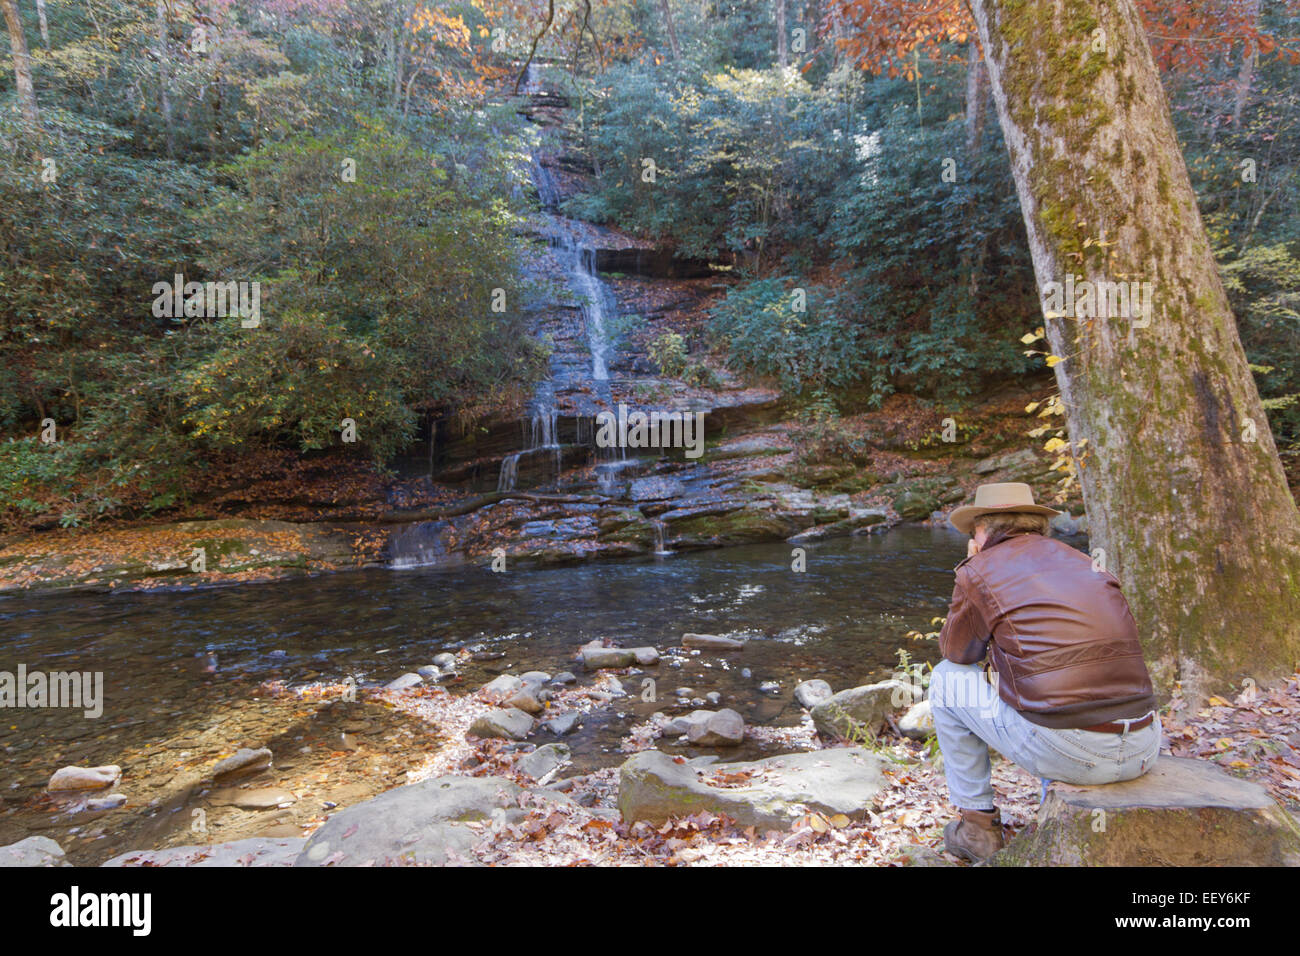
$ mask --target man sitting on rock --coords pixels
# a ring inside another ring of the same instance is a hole
[[[1154,766],[1162,739],[1151,680],[1143,659],[1135,622],[1115,576],[1094,566],[1089,556],[1048,536],[1049,518],[1059,512],[1034,503],[1031,489],[1022,482],[980,485],[973,505],[956,508],[949,519],[958,530],[972,535],[966,559],[957,565],[952,603],[939,638],[944,659],[934,668],[930,689],[933,718],[951,798],[961,815],[944,829],[946,850],[972,862],[984,860],[1004,845],[991,782],[990,747],[1040,778],[1078,784],[1102,784],[1138,778]]]

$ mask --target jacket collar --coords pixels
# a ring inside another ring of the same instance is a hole
[[[999,532],[990,537],[978,554],[984,554],[997,545],[1014,538],[1038,533],[1031,531],[1021,530],[1010,532]],[[961,567],[977,555],[971,555],[960,562],[954,568],[954,570]]]

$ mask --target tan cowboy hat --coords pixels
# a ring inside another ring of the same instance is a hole
[[[1009,482],[983,484],[977,487],[974,504],[955,508],[949,517],[950,522],[962,533],[971,534],[974,520],[984,514],[1011,512],[1018,512],[1042,515],[1050,517],[1061,513],[1053,509],[1034,502],[1031,488],[1025,483]]]

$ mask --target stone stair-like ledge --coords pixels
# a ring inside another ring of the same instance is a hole
[[[996,866],[1055,865],[1084,866],[1300,866],[1300,825],[1260,785],[1231,776],[1210,762],[1162,755],[1151,772],[1136,780],[1100,786],[1076,786],[1052,782],[1035,825],[1025,829],[987,863]]]

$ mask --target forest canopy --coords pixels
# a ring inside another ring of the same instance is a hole
[[[360,440],[347,451],[384,465],[436,415],[480,416],[517,407],[545,366],[545,347],[528,335],[522,266],[530,142],[511,100],[528,61],[549,63],[568,87],[591,180],[564,210],[714,263],[732,280],[688,352],[707,353],[820,409],[879,402],[895,389],[949,401],[1042,369],[1019,341],[1037,323],[1038,303],[1019,205],[977,46],[960,4],[839,0],[512,0],[430,4],[368,0],[218,0],[185,5],[140,0],[4,0],[8,28],[0,107],[0,497],[12,513],[57,515],[65,523],[166,508],[185,495],[189,469],[252,449],[339,450],[340,422],[353,420]],[[1295,92],[1297,3],[1178,2],[1141,4],[1194,186],[1279,445],[1292,464],[1300,442],[1300,215],[1300,103]],[[234,322],[155,316],[150,289],[180,273],[186,280],[258,282],[263,320],[254,336]],[[810,307],[793,319],[783,303],[798,290]],[[56,447],[39,439],[51,421],[61,437]]]

